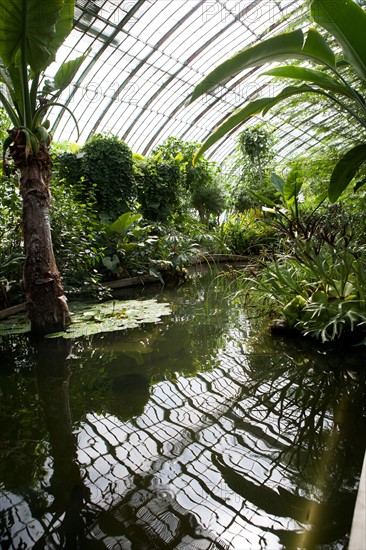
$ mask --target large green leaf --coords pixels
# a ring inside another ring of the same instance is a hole
[[[292,86],[287,87],[276,96],[272,98],[264,98],[253,101],[247,104],[242,108],[237,110],[213,131],[197,152],[192,162],[195,163],[201,155],[215,143],[233,129],[247,120],[252,116],[257,115],[262,113],[265,114],[278,103],[294,95],[306,93],[322,93],[306,85],[298,87]]]
[[[337,81],[336,79],[329,76],[323,72],[298,66],[293,66],[289,65],[278,67],[264,72],[261,74],[283,78],[288,78],[304,82],[310,82],[326,90],[338,93],[354,99],[354,95],[350,89],[342,83]]]
[[[285,182],[282,177],[281,177],[275,173],[271,173],[271,182],[272,184],[282,196],[283,195],[284,185],[285,187]]]
[[[56,91],[60,92],[64,90],[65,88],[71,84],[73,79],[78,71],[80,67],[87,57],[88,53],[79,57],[73,60],[68,61],[62,64],[55,75],[53,82],[47,80],[43,89],[43,93],[48,94]]]
[[[329,200],[334,203],[347,187],[355,176],[358,170],[366,161],[366,144],[360,144],[348,151],[338,162],[334,169],[332,174],[328,191]]]
[[[334,65],[335,61],[334,55],[322,36],[317,31],[310,29],[306,38],[301,30],[297,30],[289,33],[285,33],[261,42],[254,46],[245,49],[239,52],[224,62],[207,75],[201,83],[197,85],[192,94],[190,101],[191,102],[221,83],[234,76],[245,69],[254,66],[258,67],[268,63],[293,59],[305,59],[328,65]]]
[[[51,56],[47,63],[48,65],[55,60],[56,53],[59,48],[63,43],[65,39],[72,30],[75,4],[75,0],[64,0],[64,5],[60,16],[56,24],[56,31],[51,43],[49,44],[49,48]]]
[[[311,5],[311,15],[317,23],[333,35],[342,47],[345,59],[353,66],[360,77],[366,80],[366,12],[357,4],[352,0],[312,0]]]
[[[297,30],[292,32],[283,34],[264,41],[254,46],[244,49],[225,61],[208,74],[200,84],[194,90],[190,101],[192,102],[212,88],[229,78],[232,77],[247,67],[259,66],[272,61],[281,61],[288,58],[289,54],[301,51],[304,43],[304,36],[302,30]]]
[[[264,98],[258,100],[252,101],[243,108],[236,111],[214,130],[200,148],[193,159],[193,164],[195,164],[200,156],[216,142],[224,136],[231,130],[252,116],[260,114],[272,99],[273,98]]]
[[[140,221],[143,217],[139,214],[133,214],[130,212],[125,212],[114,222],[108,227],[110,231],[114,232],[123,233],[127,233],[135,223]]]
[[[34,72],[38,72],[46,67],[51,56],[50,46],[56,35],[56,24],[59,19],[65,4],[63,0],[0,0],[0,55],[5,66],[19,64],[21,48],[24,52],[27,62]]]
[[[336,61],[334,52],[332,50],[329,46],[324,38],[320,33],[313,29],[309,29],[307,35],[305,43],[302,52],[304,58],[308,58],[318,63],[324,64],[326,65],[335,66]]]
[[[300,170],[296,165],[290,172],[287,177],[283,189],[283,196],[285,200],[289,203],[298,197],[303,183],[303,178],[301,168]]]

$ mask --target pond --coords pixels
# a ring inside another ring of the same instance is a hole
[[[363,348],[329,348],[301,338],[287,339],[270,336],[267,327],[247,314],[239,298],[232,294],[232,283],[196,278],[174,290],[151,290],[147,298],[170,303],[171,314],[132,329],[68,339],[50,339],[36,349],[25,334],[0,339],[1,442],[0,483],[1,494],[0,537],[2,549],[102,548],[147,550],[154,549],[283,549],[306,548],[339,549],[347,547],[359,479],[366,445],[365,352]]]

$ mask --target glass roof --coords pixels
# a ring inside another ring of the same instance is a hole
[[[257,76],[264,70],[250,69],[242,72],[223,86],[217,87],[201,99],[188,106],[187,101],[196,84],[214,67],[240,49],[291,28],[305,24],[306,3],[302,0],[76,0],[74,29],[58,53],[57,62],[49,67],[46,78],[54,75],[60,63],[89,52],[73,83],[63,93],[60,99],[76,116],[80,131],[79,143],[82,144],[96,132],[111,132],[127,142],[133,151],[145,155],[169,136],[178,136],[186,140],[202,142],[227,114],[250,99],[277,93],[281,88],[268,77]],[[278,153],[283,156],[291,156],[311,147],[319,146],[322,137],[319,126],[337,129],[337,114],[317,106],[309,117],[309,109],[305,110],[306,116],[288,118],[285,113],[270,112],[265,118],[278,138]],[[55,107],[49,112],[56,140],[77,140],[77,134],[74,121],[67,111]],[[206,156],[221,163],[234,149],[239,128],[209,150]],[[260,120],[255,116],[250,124],[257,124]]]

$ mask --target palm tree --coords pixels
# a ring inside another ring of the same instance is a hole
[[[62,90],[70,84],[85,57],[81,57],[63,64],[56,74],[53,81],[46,80],[42,88],[40,84],[44,71],[55,59],[56,52],[72,29],[75,0],[0,0],[0,79],[1,85],[0,100],[14,127],[8,130],[9,135],[3,144],[4,164],[8,150],[20,177],[20,192],[23,202],[22,222],[25,252],[24,285],[32,333],[40,335],[64,329],[70,322],[70,314],[53,252],[49,214],[49,207],[52,199],[50,189],[51,168],[49,122],[45,119],[47,110],[50,106],[61,105],[56,101]]]

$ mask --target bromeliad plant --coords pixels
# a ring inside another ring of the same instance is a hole
[[[265,114],[277,104],[293,96],[299,96],[305,99],[310,94],[316,94],[329,100],[344,112],[346,117],[352,117],[361,126],[360,141],[365,141],[366,117],[366,102],[362,94],[366,80],[366,52],[365,41],[366,13],[354,0],[309,0],[311,17],[318,25],[331,34],[341,47],[343,55],[340,57],[334,52],[325,39],[317,30],[311,28],[305,33],[300,29],[265,40],[254,46],[242,50],[216,68],[195,88],[191,97],[191,102],[218,85],[225,82],[248,67],[259,67],[265,64],[292,60],[309,63],[319,68],[297,65],[286,65],[267,70],[263,74],[290,80],[301,85],[286,86],[276,97],[267,97],[251,101],[228,117],[208,138],[196,154],[196,160],[210,147],[229,132],[255,115]],[[353,179],[361,165],[366,162],[366,143],[362,142],[347,152],[336,165],[330,180],[329,191],[329,200],[334,203]],[[352,84],[347,80],[342,72],[344,65],[351,76]],[[355,189],[366,183],[365,179],[355,185]]]
[[[293,328],[305,335],[315,336],[324,342],[335,340],[346,334],[355,333],[366,333],[366,248],[361,243],[359,234],[363,228],[351,223],[350,218],[345,221],[333,205],[330,212],[319,213],[319,206],[310,214],[301,213],[299,201],[301,191],[302,179],[298,167],[294,167],[285,180],[272,173],[272,182],[281,197],[281,206],[266,201],[271,206],[264,209],[273,217],[268,221],[282,238],[282,252],[278,252],[274,257],[274,261],[265,263],[262,271],[253,280],[249,279],[250,287],[259,304],[269,313],[275,312],[284,318],[287,327]]]
[[[62,106],[57,100],[63,89],[70,84],[85,57],[81,57],[63,64],[57,72],[53,81],[46,80],[41,84],[45,69],[54,61],[57,50],[61,46],[72,27],[75,0],[0,0],[0,80],[1,84],[0,101],[13,125],[3,145],[4,161],[8,150],[20,177],[20,191],[23,202],[23,233],[26,258],[24,268],[24,283],[30,318],[33,332],[39,334],[62,329],[70,322],[69,312],[53,253],[48,209],[51,201],[49,185],[51,174],[51,160],[49,149],[51,137],[48,131],[50,124],[46,117],[49,106]]]
[[[295,238],[291,255],[277,256],[274,262],[267,264],[252,286],[261,304],[283,316],[288,327],[296,329],[303,334],[315,337],[324,342],[338,340],[341,336],[353,333],[366,334],[366,301],[365,297],[366,271],[366,249],[355,245],[349,235],[345,234],[339,236],[323,234],[308,240]],[[361,342],[366,343],[366,338]]]

